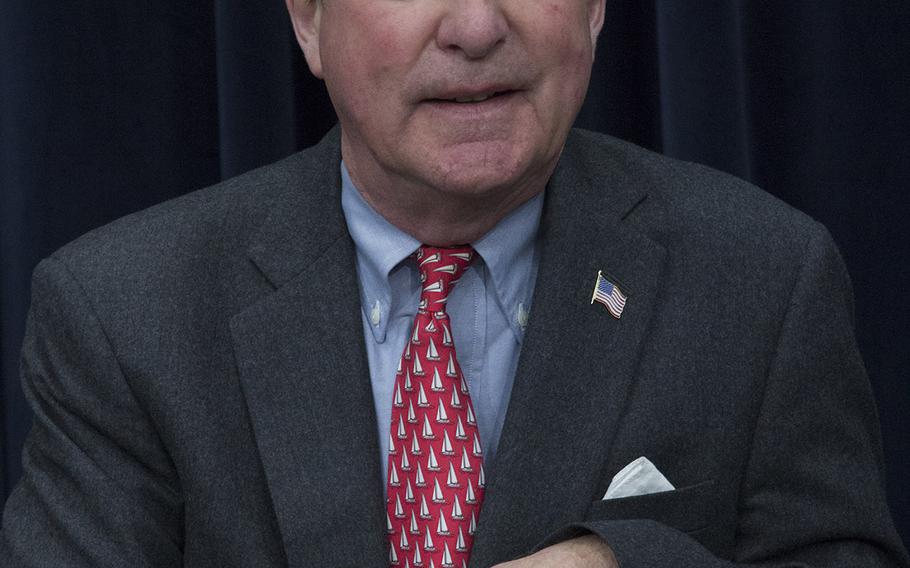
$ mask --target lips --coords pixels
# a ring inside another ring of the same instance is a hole
[[[498,96],[510,93],[512,91],[497,91],[495,92],[489,92],[472,95],[438,99],[444,102],[467,103],[476,103],[485,101]]]
[[[513,94],[517,90],[510,86],[486,86],[488,87],[458,88],[446,89],[431,93],[424,101],[434,103],[457,103],[462,104],[479,103],[505,95]]]
[[[455,98],[453,102],[460,103],[464,103],[481,102],[490,98],[496,95],[496,93],[488,93],[484,94],[478,95],[471,97],[465,97]]]
[[[430,111],[434,120],[441,124],[445,123],[451,126],[470,124],[471,128],[489,128],[506,120],[513,120],[518,114],[519,109],[516,105],[521,99],[522,90],[497,85],[493,87],[439,91],[432,93],[430,97],[421,101],[421,107]]]
[[[423,101],[422,107],[432,113],[433,120],[440,124],[447,124],[451,127],[469,125],[473,129],[479,128],[488,129],[504,121],[511,122],[519,115],[519,91],[497,91],[492,93],[481,93],[465,96],[430,99]]]

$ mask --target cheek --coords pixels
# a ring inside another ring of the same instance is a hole
[[[516,28],[527,49],[531,52],[533,58],[550,72],[567,77],[575,76],[578,70],[590,64],[592,49],[590,42],[590,30],[586,6],[587,2],[580,0],[548,0],[529,7],[525,0],[521,0],[521,6],[516,3],[515,14]]]
[[[397,23],[396,18],[377,16],[375,21],[364,22],[359,19],[351,21],[333,40],[334,51],[328,55],[332,62],[332,74],[327,73],[327,85],[344,98],[349,111],[358,114],[374,109],[384,109],[391,113],[404,99],[410,71],[420,52],[414,39],[407,28]],[[328,82],[334,79],[334,85]]]
[[[540,51],[539,61],[544,61],[551,91],[555,97],[559,97],[563,103],[580,103],[586,94],[592,62],[591,46],[585,37],[578,37],[577,30],[572,30],[576,35],[574,40],[567,40],[567,30],[562,28],[549,38],[549,42],[542,42],[538,44]]]
[[[407,46],[406,38],[402,37],[400,28],[396,28],[394,21],[379,23],[374,22],[363,27],[358,35],[357,40],[362,44],[361,55],[364,59],[369,59],[374,67],[390,65],[396,60],[400,59]]]
[[[376,56],[384,46],[364,41],[364,37],[348,36],[338,38],[329,56],[323,60],[328,60],[325,83],[339,112],[353,117],[374,112],[376,106],[381,106],[388,96],[381,96],[385,88],[382,83],[389,72],[387,60]]]
[[[377,16],[372,11],[344,4],[344,0],[336,4],[337,8],[325,11],[322,23],[321,38],[325,40],[321,55],[330,67],[331,73],[327,73],[327,80],[333,80],[337,86],[348,88],[356,84],[364,85],[375,75],[380,75],[375,71],[378,65],[383,65],[383,58],[378,55],[393,48],[395,40],[394,34],[386,33],[384,25],[379,25],[374,21]]]
[[[415,12],[416,8],[405,3],[397,4],[389,4],[389,0],[369,0],[354,11],[344,23],[344,34],[349,45],[357,44],[356,53],[348,53],[348,63],[352,64],[356,61],[359,67],[373,70],[372,75],[378,79],[385,79],[395,84],[420,55],[433,29],[432,19]]]

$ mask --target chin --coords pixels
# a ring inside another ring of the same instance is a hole
[[[480,199],[497,194],[511,194],[523,180],[520,176],[506,175],[502,170],[482,168],[465,168],[457,170],[450,175],[431,180],[432,184],[439,192],[453,196],[474,197]]]
[[[516,147],[505,144],[498,143],[494,145],[485,145],[473,144],[460,147],[455,151],[440,152],[437,159],[432,162],[438,165],[434,170],[431,178],[435,187],[446,193],[456,193],[466,195],[478,195],[512,186],[521,182],[532,167],[532,160],[522,152],[515,152]]]

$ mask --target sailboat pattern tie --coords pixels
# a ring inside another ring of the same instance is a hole
[[[389,564],[397,567],[466,568],[470,554],[484,493],[485,479],[480,441],[474,412],[467,384],[457,361],[446,304],[450,291],[472,260],[475,252],[469,247],[436,248],[424,246],[416,252],[422,289],[414,326],[398,365],[393,397],[389,446],[387,529],[390,541]]]

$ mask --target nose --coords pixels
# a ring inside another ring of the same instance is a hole
[[[500,0],[450,0],[439,26],[436,40],[439,47],[447,51],[456,51],[462,53],[466,58],[473,59],[483,58],[495,50],[500,44],[504,43],[509,32],[509,23],[500,5]]]

